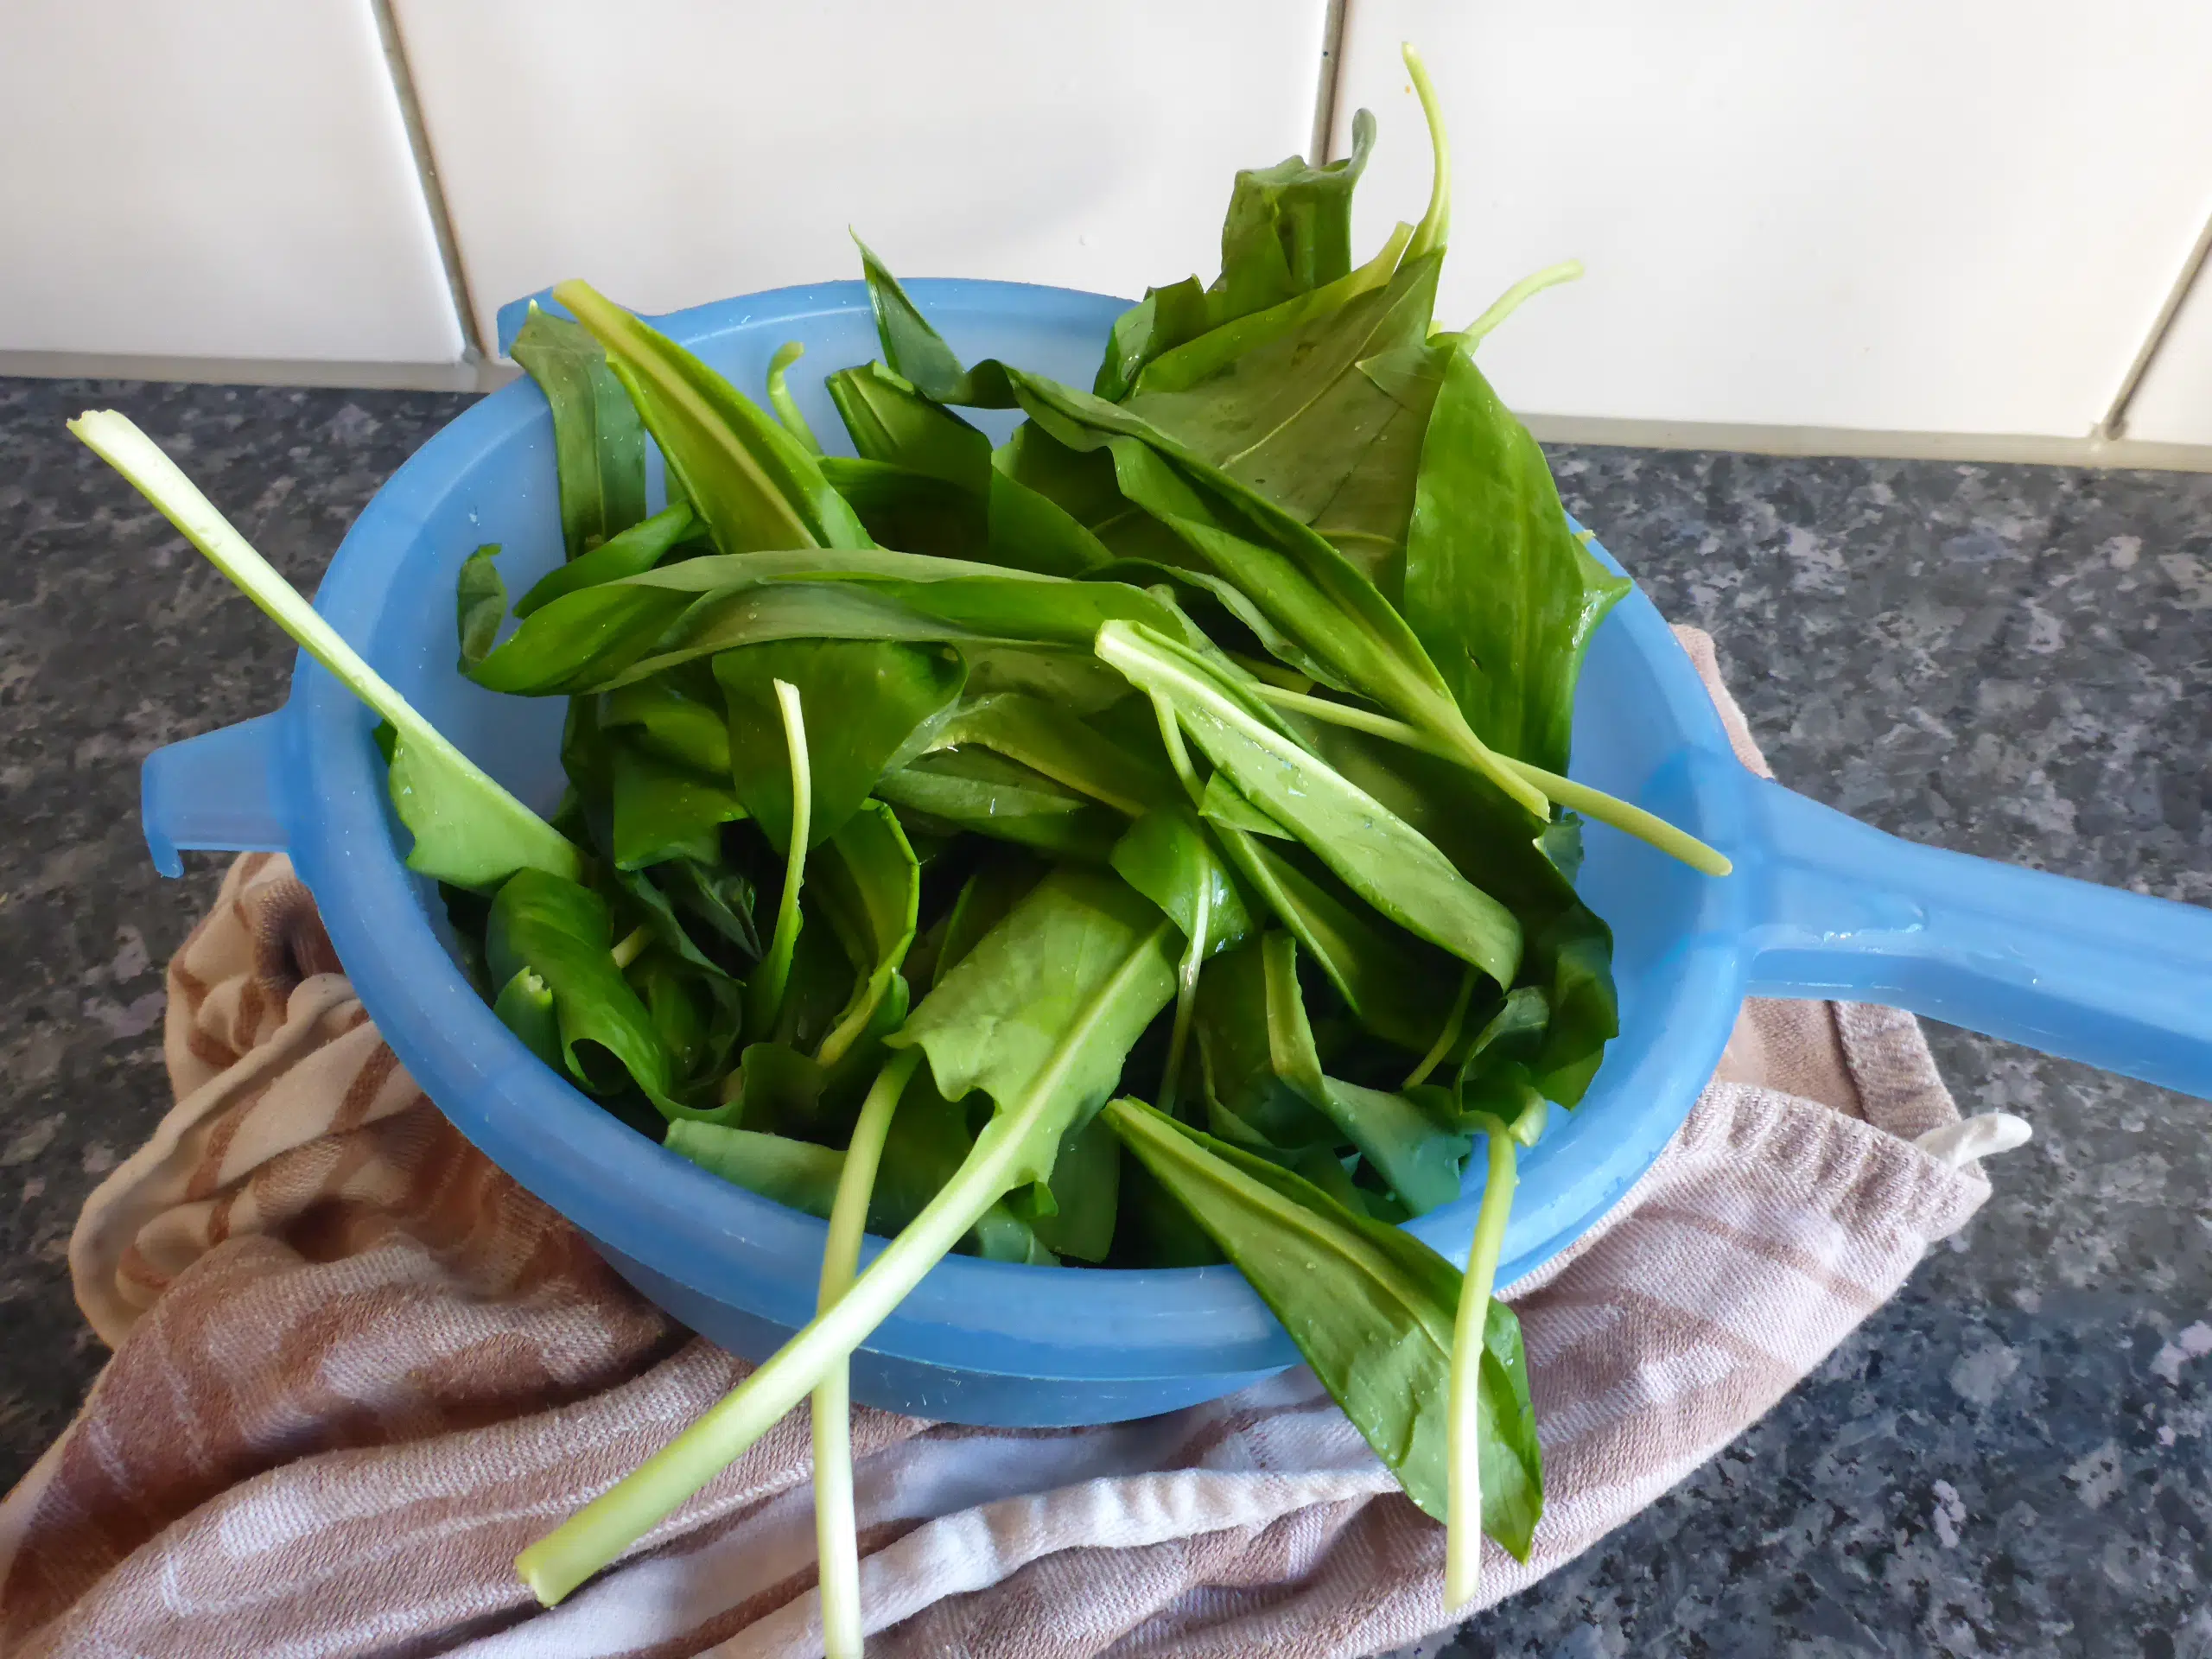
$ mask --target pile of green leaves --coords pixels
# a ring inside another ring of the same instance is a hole
[[[620,1551],[814,1388],[842,1389],[844,1357],[948,1250],[1056,1268],[1236,1264],[1416,1503],[1452,1523],[1470,1591],[1475,1525],[1524,1557],[1542,1504],[1540,1460],[1517,1325],[1490,1293],[1519,1147],[1584,1094],[1617,1027],[1609,931],[1575,894],[1580,823],[1561,809],[1575,683],[1591,633],[1624,589],[1572,533],[1541,451],[1481,375],[1475,341],[1433,322],[1447,173],[1424,78],[1439,157],[1429,213],[1353,265],[1351,200],[1375,135],[1363,111],[1348,160],[1240,173],[1224,226],[1220,276],[1155,289],[1119,320],[1088,391],[995,361],[962,364],[888,271],[862,249],[882,354],[827,377],[853,455],[824,454],[784,384],[797,346],[779,354],[760,405],[672,340],[576,282],[555,290],[569,316],[534,309],[513,350],[550,404],[566,560],[511,605],[492,546],[467,561],[456,599],[461,671],[498,692],[566,698],[566,797],[549,830],[432,733],[333,637],[309,643],[391,721],[392,790],[420,871],[441,880],[486,1001],[533,1052],[625,1121],[726,1180],[837,1224],[818,1319],[687,1436],[521,1559],[525,1577],[553,1600]],[[122,439],[84,432],[307,644],[308,625],[254,586],[262,576]],[[1476,1147],[1489,1146],[1475,1255],[1464,1274],[1395,1224],[1457,1198]],[[962,410],[1018,409],[1022,423],[995,446]],[[854,1279],[861,1222],[893,1243]],[[666,505],[648,499],[647,444],[664,461]]]

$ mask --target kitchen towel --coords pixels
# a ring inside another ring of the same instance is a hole
[[[749,1368],[677,1325],[615,1277],[574,1230],[478,1154],[408,1078],[351,992],[305,889],[280,855],[246,855],[169,968],[165,1050],[177,1106],[86,1203],[69,1257],[79,1305],[114,1354],[67,1432],[0,1506],[0,1653],[21,1659],[97,1655],[737,1656],[797,1659],[821,1653],[805,1414],[798,1411],[607,1573],[551,1611],[538,1609],[511,1570],[514,1554],[673,1436]],[[1825,1356],[1988,1195],[1976,1158],[2022,1135],[2015,1119],[1961,1120],[1910,1016],[1871,1006],[1751,1002],[1716,1077],[1662,1157],[1598,1228],[1508,1293],[1524,1328],[1549,1494],[1530,1562],[1487,1548],[1483,1599],[1510,1596],[1585,1550],[1727,1444]],[[1089,1659],[1094,1655],[1351,1659],[1440,1630],[1442,1532],[1407,1499],[1302,1368],[1217,1402],[1139,1422],[1065,1431],[983,1430],[857,1408],[853,1423],[866,1618],[879,1659]],[[1761,764],[1701,634],[1681,631],[1747,763]]]

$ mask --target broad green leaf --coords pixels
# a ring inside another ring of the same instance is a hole
[[[1227,773],[1217,771],[1208,779],[1198,809],[1202,818],[1249,834],[1285,840],[1297,839],[1293,832],[1256,806],[1229,780]]]
[[[631,1082],[669,1119],[693,1116],[673,1095],[672,1058],[655,1030],[649,1012],[612,960],[612,923],[605,901],[586,887],[537,870],[523,870],[508,880],[493,899],[486,938],[486,958],[495,983],[506,985],[525,968],[534,972],[551,991],[565,1069],[573,1079],[594,1093],[607,1094]]]
[[[930,744],[933,751],[974,745],[1003,755],[1132,818],[1155,807],[1179,804],[1181,796],[1173,776],[1164,766],[1141,759],[1064,709],[1041,699],[1014,693],[999,693],[963,702],[936,731]]]
[[[493,562],[500,549],[496,543],[479,547],[464,563],[456,582],[456,614],[460,671],[466,675],[490,652],[506,613],[507,600],[505,584]]]
[[[564,594],[649,571],[677,544],[691,538],[701,526],[690,506],[679,502],[608,538],[605,543],[560,566],[538,581],[514,607],[517,619],[524,619]]]
[[[677,1121],[668,1127],[664,1144],[686,1159],[724,1179],[791,1209],[826,1220],[830,1215],[845,1157],[844,1153],[775,1134],[715,1124]]]
[[[1066,1133],[1053,1161],[1050,1187],[1055,1207],[1052,1213],[1030,1224],[1038,1241],[1058,1255],[1095,1263],[1104,1262],[1112,1248],[1118,1205],[1122,1144],[1109,1127],[1096,1117]]]
[[[942,978],[891,1042],[923,1048],[939,1090],[953,1100],[982,1088],[999,1109],[977,1141],[976,1153],[1002,1147],[1003,1192],[1030,1181],[1048,1181],[1060,1140],[1072,1126],[1086,1119],[1114,1089],[1128,1049],[1174,994],[1177,936],[1173,922],[1116,876],[1064,868],[1047,877]]]
[[[967,371],[882,263],[856,238],[884,359],[889,369],[932,403],[967,406],[1006,407],[1011,404],[996,365],[986,363],[974,372]]]
[[[1195,1022],[1210,1121],[1216,1135],[1282,1163],[1307,1147],[1332,1148],[1343,1140],[1341,1131],[1278,1068],[1269,1020],[1269,987],[1267,957],[1256,938],[1214,963],[1200,979]]]
[[[1351,156],[1315,167],[1296,156],[1270,168],[1239,170],[1222,233],[1222,272],[1208,298],[1217,320],[1236,317],[1338,280],[1351,270],[1350,234],[1352,194],[1372,149],[1376,128],[1372,114],[1362,109],[1355,115]]]
[[[1109,861],[1128,883],[1167,913],[1187,939],[1198,937],[1199,912],[1205,910],[1205,957],[1210,958],[1236,947],[1255,930],[1253,919],[1230,869],[1185,812],[1170,808],[1147,811],[1126,830],[1115,845]]]
[[[695,772],[619,741],[610,745],[613,858],[618,869],[636,870],[681,856],[710,865],[719,859],[720,825],[743,818],[747,812],[723,775],[717,777]]]
[[[934,961],[931,986],[958,963],[990,930],[1006,918],[1041,878],[1042,868],[1016,856],[998,855],[986,859],[980,868],[965,881],[946,920],[945,931]]]
[[[1026,412],[1062,442],[1077,449],[1106,447],[1121,439],[1136,439],[1172,467],[1140,466],[1126,443],[1114,455],[1122,490],[1153,512],[1219,575],[1243,590],[1305,653],[1326,668],[1332,682],[1360,691],[1441,742],[1522,804],[1539,823],[1548,810],[1541,794],[1506,768],[1475,736],[1415,635],[1365,574],[1314,531],[1130,411],[1019,370],[1006,371]],[[1192,493],[1200,493],[1212,523],[1185,516]]]
[[[960,691],[964,669],[957,656],[939,647],[901,643],[799,638],[720,652],[713,659],[715,675],[728,702],[732,784],[738,798],[777,849],[788,848],[792,810],[789,754],[772,685],[779,679],[798,687],[810,734],[813,800],[810,846],[819,846],[844,826],[872,791],[884,770],[920,728],[951,705]]]
[[[1218,824],[1217,842],[1237,873],[1312,956],[1362,1023],[1376,1034],[1415,1053],[1426,1052],[1448,1014],[1457,969],[1450,957],[1408,935],[1387,926],[1324,872],[1302,868],[1292,849],[1278,850],[1245,832]]]
[[[680,885],[674,873],[685,867],[696,870],[702,868],[689,860],[674,860],[649,873],[643,871],[616,871],[614,883],[659,948],[702,976],[729,980],[728,971],[702,950],[678,914],[675,903],[653,879],[658,876]],[[747,955],[758,957],[756,941]]]
[[[887,1238],[904,1231],[961,1168],[975,1146],[964,1104],[948,1102],[928,1076],[922,1074],[911,1083],[891,1126],[869,1211],[868,1230]],[[988,1205],[960,1243],[963,1249],[989,1260],[1051,1265],[1055,1258],[1037,1239],[1030,1224],[1017,1217],[1002,1202]]]
[[[707,523],[722,552],[817,546],[858,548],[871,544],[864,529],[802,443],[696,357],[580,281],[561,283],[554,292],[607,351],[608,361],[683,487],[683,496]]]
[[[936,823],[1062,856],[1097,863],[1105,860],[1126,821],[1114,811],[1020,764],[978,747],[953,753],[926,755],[881,776],[874,785],[877,794],[902,810],[922,814]]]
[[[1519,962],[1522,934],[1510,912],[1467,881],[1434,845],[1323,761],[1249,712],[1244,697],[1186,655],[1160,649],[1158,640],[1136,628],[1117,622],[1101,628],[1098,654],[1144,690],[1166,699],[1191,738],[1255,805],[1289,830],[1344,882],[1393,921],[1483,969],[1504,987],[1512,984]]]
[[[1149,288],[1143,300],[1117,317],[1092,389],[1095,395],[1113,402],[1125,397],[1147,364],[1175,347],[1204,334],[1216,322],[1205,290],[1194,276],[1165,288]]]
[[[925,473],[890,462],[826,456],[822,462],[825,476],[850,504],[875,542],[919,555],[950,556],[982,551],[988,538],[988,505],[982,494]]]
[[[813,865],[809,890],[822,907],[855,971],[855,988],[817,1056],[825,1066],[836,1065],[861,1037],[886,997],[914,938],[921,880],[919,865],[892,810],[880,801],[868,800],[823,845]]]
[[[1493,393],[1465,347],[1452,353],[1427,430],[1407,546],[1404,610],[1476,734],[1492,748],[1554,772],[1567,772],[1575,688],[1590,637],[1630,584],[1605,570],[1571,531],[1541,448]]]
[[[1352,1211],[1306,1179],[1124,1098],[1106,1108],[1106,1118],[1130,1150],[1207,1230],[1284,1325],[1313,1371],[1418,1506],[1440,1520],[1446,1511],[1446,1406],[1453,1325],[1461,1288],[1459,1271],[1411,1235]],[[1488,1309],[1478,1390],[1484,1530],[1523,1559],[1541,1503],[1541,1473],[1517,1322],[1501,1302]]]
[[[578,559],[646,517],[645,432],[637,410],[608,366],[605,352],[578,323],[545,313],[533,303],[511,353],[537,383],[551,409],[563,539],[569,559]]]
[[[751,958],[757,960],[763,952],[753,915],[753,891],[751,882],[741,872],[704,866],[687,859],[676,859],[655,868],[651,874],[657,890],[665,889],[670,902]]]
[[[879,362],[837,371],[825,383],[861,459],[890,464],[952,484],[971,495],[981,495],[990,468],[991,442],[984,434],[950,410],[918,392],[912,385]]]
[[[1399,1096],[1347,1083],[1324,1075],[1296,976],[1296,943],[1288,932],[1269,932],[1261,941],[1266,992],[1266,1023],[1272,1067],[1280,1078],[1330,1120],[1375,1167],[1413,1215],[1423,1214],[1459,1197],[1460,1169],[1469,1149],[1465,1138],[1440,1128],[1415,1105]]]
[[[730,765],[726,703],[706,662],[628,683],[598,698],[597,720],[601,728],[668,762],[710,776],[727,778]]]
[[[518,969],[499,993],[493,1003],[493,1014],[543,1062],[557,1071],[564,1066],[553,994],[544,980],[534,970],[526,966]]]

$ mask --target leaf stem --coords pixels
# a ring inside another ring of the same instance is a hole
[[[577,849],[454,746],[373,669],[243,537],[171,459],[125,416],[115,410],[92,410],[67,423],[69,430],[124,475],[188,541],[299,645],[365,704],[391,723],[404,742],[438,760],[467,781],[527,844],[535,867],[573,879],[582,873]]]
[[[1166,1060],[1157,1103],[1159,1110],[1173,1115],[1188,1043],[1198,977],[1207,955],[1213,898],[1213,880],[1210,868],[1202,868],[1196,900],[1192,930],[1179,967],[1177,1000]]]
[[[757,988],[753,993],[754,1020],[760,1040],[767,1040],[781,1008],[801,920],[799,904],[811,826],[811,784],[810,755],[800,692],[793,683],[779,679],[772,682],[786,735],[791,784],[792,809],[784,885],[769,949],[755,974]]]
[[[818,456],[823,453],[819,442],[790,391],[787,379],[788,370],[804,355],[804,346],[796,340],[781,346],[772,359],[766,375],[767,399],[779,423],[812,454]]]
[[[612,947],[610,955],[617,969],[626,969],[652,940],[652,931],[648,925],[641,925]]]
[[[1064,1039],[1012,1106],[1001,1107],[950,1180],[832,1306],[822,1312],[740,1385],[639,1469],[518,1555],[515,1570],[544,1605],[553,1605],[649,1531],[749,1448],[817,1384],[831,1365],[856,1348],[999,1199],[1034,1170],[1037,1139],[1067,1080],[1082,1045],[1078,1036]],[[1163,917],[1157,930],[1095,994],[1074,1027],[1080,1034],[1096,1009],[1109,1005],[1124,977],[1174,926]]]
[[[1654,814],[1595,788],[1503,754],[1495,757],[1509,769],[1555,802],[1643,841],[1707,875],[1719,877],[1732,873],[1732,861],[1708,844]],[[1464,765],[1468,760],[1452,745],[1396,718],[1338,702],[1285,690],[1262,683],[1253,689],[1265,701],[1327,722],[1364,732]]]
[[[830,1365],[812,1394],[811,1415],[818,1576],[825,1659],[861,1659],[864,1646],[849,1425],[849,1359],[842,1356]],[[847,1150],[829,1220],[817,1302],[817,1315],[833,1307],[854,1282],[872,1192],[893,1113],[920,1058],[918,1050],[893,1056],[882,1069],[863,1103]]]
[[[1471,1600],[1478,1587],[1482,1538],[1481,1430],[1478,1403],[1480,1368],[1486,1339],[1487,1315],[1517,1178],[1515,1141],[1501,1122],[1488,1132],[1488,1176],[1464,1278],[1455,1321],[1450,1370],[1447,1422],[1447,1506],[1445,1607],[1453,1612]]]
[[[1580,260],[1570,259],[1547,267],[1521,279],[1508,289],[1464,331],[1461,337],[1466,348],[1471,351],[1489,333],[1492,332],[1529,299],[1544,289],[1578,279],[1586,273]]]
[[[1410,43],[1402,43],[1402,55],[1421,105],[1432,146],[1433,162],[1432,192],[1427,210],[1406,250],[1402,261],[1408,263],[1444,247],[1449,237],[1451,181],[1448,142],[1438,95],[1420,54]]]
[[[1204,800],[1204,787],[1198,779],[1173,707],[1165,696],[1154,692],[1151,697],[1164,748],[1171,766],[1183,786],[1194,809]]]
[[[1447,1055],[1460,1035],[1476,980],[1476,970],[1470,967],[1463,976],[1460,987],[1446,1021],[1432,1047],[1401,1087],[1408,1090],[1425,1082]]]

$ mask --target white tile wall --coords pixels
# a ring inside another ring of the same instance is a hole
[[[2199,270],[2129,404],[2125,419],[2125,435],[2131,440],[2212,446],[2212,260]]]
[[[942,0],[924,8],[899,0],[629,0],[620,13],[594,0],[398,0],[397,13],[463,261],[487,340],[498,305],[567,276],[583,276],[620,302],[652,312],[771,287],[859,275],[849,224],[901,275],[992,276],[1122,293],[1217,268],[1219,225],[1233,170],[1304,151],[1312,136],[1325,0]]]
[[[2212,204],[2212,6],[2162,0],[1866,0],[1819,6],[1747,0],[1351,0],[1338,120],[1364,102],[1382,123],[1359,223],[1370,246],[1396,217],[1417,217],[1427,192],[1428,156],[1397,46],[1415,41],[1444,94],[1456,169],[1454,256],[1444,282],[1443,315],[1469,316],[1524,270],[1573,255],[1590,267],[1584,283],[1539,298],[1485,349],[1486,361],[1508,401],[1549,415],[1966,433],[2082,435],[2105,414]]]
[[[0,18],[0,351],[426,363],[458,360],[462,340],[368,0],[6,0]]]

